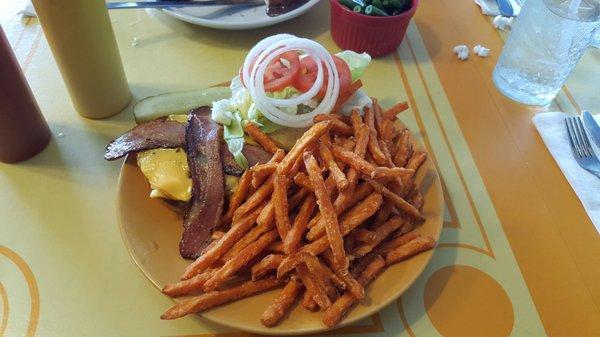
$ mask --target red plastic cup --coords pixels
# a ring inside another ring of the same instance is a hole
[[[348,49],[359,53],[366,52],[373,57],[379,57],[390,53],[396,50],[399,46],[403,39],[410,21],[416,10],[418,4],[418,0],[411,0],[411,8],[407,11],[395,16],[370,16],[354,12],[341,4],[336,0],[330,0],[331,12],[331,32],[333,39],[341,49]]]

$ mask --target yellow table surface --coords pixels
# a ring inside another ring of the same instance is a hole
[[[367,320],[332,333],[341,336],[600,336],[600,238],[580,203],[543,144],[530,119],[537,112],[504,98],[495,88],[490,77],[506,35],[498,33],[470,0],[422,0],[404,42],[395,54],[374,61],[363,78],[366,91],[388,105],[407,99],[411,107],[401,118],[424,139],[444,181],[446,204],[445,223],[439,247],[426,271],[401,299]],[[105,143],[135,125],[130,110],[110,119],[95,121],[82,118],[74,111],[37,19],[23,19],[15,13],[23,7],[23,0],[0,1],[0,20],[55,136],[46,150],[31,160],[15,165],[0,165],[0,336],[247,336],[194,317],[162,322],[158,317],[172,303],[148,282],[129,257],[118,231],[115,201],[120,162],[105,162],[102,158]],[[304,16],[273,27],[249,31],[221,31],[188,25],[156,11],[113,11],[111,16],[131,89],[136,98],[163,92],[205,87],[231,79],[248,50],[259,39],[282,31],[314,39],[334,51],[339,50],[330,37],[328,1],[324,1]],[[582,108],[599,111],[600,50],[590,50],[549,109],[573,113]],[[491,57],[458,62],[451,48],[458,44],[490,46]]]

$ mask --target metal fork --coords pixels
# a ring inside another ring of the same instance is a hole
[[[566,126],[569,136],[569,140],[573,155],[579,165],[586,170],[600,178],[600,162],[594,152],[590,143],[587,135],[579,117],[569,117],[565,119]]]

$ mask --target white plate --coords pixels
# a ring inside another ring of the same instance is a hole
[[[294,18],[304,13],[317,4],[321,0],[310,0],[299,8],[275,17],[271,17],[266,14],[266,5],[262,6],[247,7],[233,6],[217,6],[195,7],[165,9],[164,12],[180,20],[194,24],[213,28],[231,30],[242,30],[268,26]]]

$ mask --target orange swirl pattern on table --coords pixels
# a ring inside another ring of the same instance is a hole
[[[8,320],[9,308],[8,296],[7,295],[6,290],[2,284],[0,282],[0,296],[2,299],[2,318],[0,322],[0,336],[4,336],[4,334],[6,330]]]
[[[35,277],[31,269],[25,261],[25,260],[12,250],[4,246],[0,246],[0,254],[7,258],[18,268],[25,279],[27,284],[30,297],[31,309],[30,307],[29,320],[26,335],[27,337],[34,336],[38,325],[40,309],[40,300],[39,291]],[[2,320],[0,324],[0,336],[4,336],[8,322],[9,314],[9,307],[8,296],[4,287],[1,283],[0,285],[0,295],[2,296],[3,310]]]

